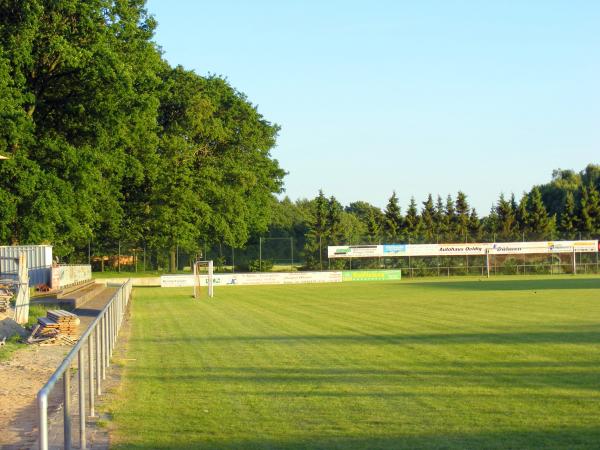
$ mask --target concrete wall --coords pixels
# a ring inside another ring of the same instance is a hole
[[[94,280],[98,283],[107,285],[110,284],[122,284],[128,280],[131,279],[134,287],[147,287],[151,286],[160,287],[161,283],[160,281],[160,277],[121,277],[117,278],[98,278]]]
[[[88,281],[92,279],[91,265],[60,265],[58,266],[52,267],[52,280],[51,289],[60,289]]]

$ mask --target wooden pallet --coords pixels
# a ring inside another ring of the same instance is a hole
[[[63,310],[51,310],[47,312],[47,317],[42,317],[38,318],[38,325],[30,337],[29,342],[45,342],[51,340],[58,342],[67,343],[72,342],[74,337],[77,336],[78,328],[80,321],[77,315]]]
[[[48,310],[47,313],[47,317],[60,324],[66,323],[75,325],[79,325],[80,321],[77,315],[67,311],[63,310]]]

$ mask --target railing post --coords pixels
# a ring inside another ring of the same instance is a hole
[[[86,443],[86,438],[85,434],[86,430],[85,402],[85,376],[84,353],[83,348],[80,348],[78,353],[79,391],[79,421],[80,443],[80,448],[84,450],[87,448]]]
[[[47,408],[48,404],[47,399],[47,395],[44,391],[40,394],[38,394],[38,400],[39,422],[39,446],[40,450],[48,450],[48,433],[47,412]]]
[[[110,358],[113,353],[131,291],[131,283],[125,283],[112,297],[100,316],[93,323],[93,327],[85,331],[80,340],[61,364],[43,388],[38,392],[37,399],[39,426],[39,446],[41,450],[48,450],[49,443],[48,428],[48,396],[62,375],[64,400],[63,411],[63,448],[70,450],[72,446],[72,430],[71,379],[70,368],[74,365],[73,361],[77,356],[78,362],[78,403],[80,444],[79,448],[87,449],[86,428],[86,404],[89,396],[89,413],[90,417],[95,417],[95,395],[102,395],[102,380],[106,379],[106,373],[110,363]],[[86,393],[86,364],[88,368],[87,376],[90,390]],[[88,339],[86,351],[85,339]],[[88,360],[86,363],[86,352]]]
[[[110,334],[110,350],[109,355],[111,358],[113,353],[114,347],[115,328],[114,323],[114,302],[109,308],[109,312]]]
[[[105,317],[102,317],[100,326],[102,334],[102,359],[101,363],[102,369],[102,380],[106,380],[106,353],[107,343],[106,322]]]
[[[99,323],[97,327],[96,325],[95,334],[96,358],[96,366],[97,394],[102,395],[101,381],[102,377],[102,367],[101,344],[101,328]]]
[[[71,417],[70,400],[71,396],[70,389],[70,366],[68,366],[65,371],[63,375],[64,403],[63,413],[64,443],[64,447],[66,450],[70,450],[72,441],[71,422]]]
[[[93,347],[94,339],[94,333],[90,333],[88,340],[88,368],[89,390],[89,405],[90,409],[89,416],[94,418],[95,414],[95,405],[94,398],[95,394],[94,377],[94,345]]]

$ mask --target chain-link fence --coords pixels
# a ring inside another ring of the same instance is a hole
[[[176,245],[169,248],[153,246],[143,241],[124,239],[106,243],[90,241],[67,257],[61,258],[62,262],[91,264],[94,272],[155,273],[191,273],[192,262],[199,259],[214,261],[215,271],[220,273],[314,270],[390,269],[401,269],[408,277],[432,276],[482,275],[487,273],[485,256],[394,257],[384,258],[328,259],[327,250],[328,245],[344,245],[402,243],[410,244],[459,243],[446,240],[441,236],[413,236],[408,239],[389,239],[371,236],[361,236],[348,240],[333,240],[322,237],[267,237],[252,238],[243,248],[235,248],[219,243],[200,242],[193,250]],[[521,255],[490,255],[490,271],[491,275],[510,274],[541,274],[580,273],[599,273],[598,253],[577,253],[573,265],[573,255],[569,253]],[[465,236],[460,243],[471,243],[530,241],[549,240],[545,237],[521,233],[518,239],[509,239],[499,234]],[[560,237],[560,239],[595,239],[599,237],[579,234]]]

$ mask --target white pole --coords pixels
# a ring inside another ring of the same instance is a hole
[[[199,286],[197,286],[197,283],[199,283],[199,278],[197,272],[197,267],[198,263],[199,262],[195,261],[193,267],[193,272],[194,282],[193,280],[194,285],[193,290],[194,288],[193,294],[195,299],[199,298],[198,297]]]
[[[208,294],[211,299],[214,296],[213,287],[213,261],[209,259],[208,264]]]

